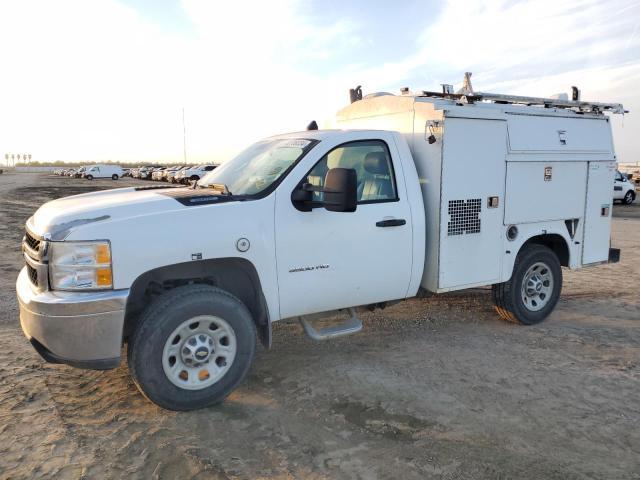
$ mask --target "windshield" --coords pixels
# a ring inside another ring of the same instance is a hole
[[[255,195],[267,189],[286,173],[316,142],[308,139],[272,139],[255,143],[234,158],[224,163],[206,175],[198,182],[199,186],[205,187],[215,185],[224,185],[226,191],[232,195]]]

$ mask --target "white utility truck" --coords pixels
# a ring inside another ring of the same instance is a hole
[[[23,333],[46,360],[84,368],[105,369],[119,366],[122,346],[126,343],[130,373],[141,391],[152,401],[167,409],[190,410],[222,401],[246,375],[254,356],[256,337],[267,347],[271,345],[271,322],[298,317],[308,335],[319,340],[358,331],[362,326],[355,307],[379,308],[425,291],[438,293],[492,284],[497,313],[508,320],[527,325],[541,322],[555,307],[562,287],[562,266],[573,269],[617,261],[620,251],[610,248],[612,189],[616,163],[609,120],[603,112],[623,113],[622,105],[473,93],[453,94],[445,87],[442,93],[427,92],[377,95],[362,99],[360,95],[335,118],[339,130],[312,130],[272,137],[255,144],[209,173],[193,187],[144,187],[95,192],[51,201],[39,208],[27,222],[23,248],[26,265],[16,282]],[[317,329],[310,315],[338,310],[350,313],[344,324]]]

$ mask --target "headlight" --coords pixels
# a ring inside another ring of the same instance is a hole
[[[50,247],[49,274],[52,290],[82,290],[109,289],[113,287],[112,276],[111,254],[110,243],[103,241],[94,242],[51,242]]]

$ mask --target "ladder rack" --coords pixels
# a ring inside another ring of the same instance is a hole
[[[475,92],[471,94],[460,94],[423,91],[416,96],[432,97],[448,99],[465,103],[486,102],[490,102],[498,104],[513,104],[531,106],[541,106],[545,108],[557,108],[570,109],[579,112],[602,113],[606,111],[616,114],[621,114],[628,113],[620,103],[604,103],[566,100],[562,99],[520,96],[479,92]]]

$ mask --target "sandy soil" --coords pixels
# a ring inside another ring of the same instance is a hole
[[[173,413],[161,410],[143,399],[127,376],[126,366],[104,373],[44,364],[20,332],[13,283],[22,264],[19,247],[24,222],[43,201],[69,194],[114,187],[113,181],[86,181],[27,174],[0,174],[0,478],[138,478],[253,479],[257,478],[434,479],[572,479],[577,478],[640,479],[640,204],[614,207],[613,244],[622,248],[622,263],[565,273],[565,288],[558,308],[543,325],[525,328],[500,321],[493,312],[488,289],[405,302],[364,317],[365,329],[358,335],[320,344],[307,340],[298,324],[277,324],[274,328],[274,348],[259,353],[248,380],[220,407],[189,413]],[[117,186],[140,182],[122,179]]]

